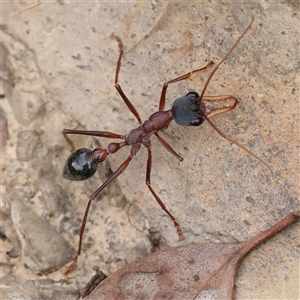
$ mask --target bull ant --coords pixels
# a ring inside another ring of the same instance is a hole
[[[68,137],[69,134],[76,134],[115,139],[121,139],[121,142],[110,143],[106,149],[100,148],[96,148],[92,150],[85,148],[78,149],[69,156],[63,170],[63,177],[69,180],[80,181],[85,180],[94,175],[99,164],[105,161],[109,154],[113,154],[123,147],[130,146],[130,153],[128,157],[94,193],[90,197],[86,208],[79,235],[80,237],[77,255],[68,269],[65,274],[69,274],[75,269],[77,260],[81,251],[82,239],[86,224],[87,216],[92,202],[97,196],[101,192],[123,172],[140,149],[143,144],[148,152],[148,157],[146,167],[146,185],[154,197],[161,207],[172,220],[176,229],[180,241],[185,239],[179,224],[152,188],[150,178],[152,161],[151,138],[153,134],[166,150],[176,157],[180,161],[184,160],[158,133],[166,130],[173,119],[178,124],[182,126],[199,126],[206,120],[222,137],[237,145],[262,163],[272,172],[269,166],[261,159],[249,150],[235,141],[228,137],[218,129],[210,119],[213,116],[233,110],[239,102],[233,95],[209,96],[204,96],[206,90],[213,76],[219,67],[228,57],[252,25],[254,19],[253,16],[251,22],[223,59],[215,66],[207,80],[200,95],[196,92],[190,92],[174,101],[171,110],[165,110],[166,94],[168,85],[177,82],[189,79],[195,73],[207,69],[211,62],[202,68],[195,70],[164,83],[161,94],[159,104],[159,110],[151,115],[148,120],[142,122],[138,112],[123,91],[118,81],[119,74],[121,66],[121,61],[124,51],[123,43],[118,36],[112,34],[112,38],[118,42],[120,52],[116,67],[115,80],[115,87],[130,111],[134,115],[138,122],[139,126],[131,130],[128,134],[122,135],[111,132],[103,131],[92,131],[65,129],[62,132],[65,138],[72,147],[75,150],[74,144]],[[228,101],[229,100],[234,102],[232,104],[208,111],[204,102]]]

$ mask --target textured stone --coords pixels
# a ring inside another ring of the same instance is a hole
[[[53,272],[72,260],[76,254],[75,250],[71,248],[68,242],[54,230],[47,220],[39,218],[33,211],[25,206],[21,201],[13,200],[11,206],[11,215],[14,225],[14,226],[22,245],[22,256],[25,263],[33,272],[39,275],[47,274]]]
[[[184,128],[172,123],[162,135],[184,159],[181,164],[154,139],[152,143],[153,161],[151,180],[154,189],[180,223],[186,237],[185,243],[210,241],[226,243],[245,240],[299,207],[298,161],[299,147],[298,131],[299,125],[299,3],[292,1],[274,2],[260,0],[255,2],[171,2],[160,22],[138,46],[124,56],[119,81],[124,91],[145,121],[157,108],[163,83],[171,79],[203,66],[210,61],[219,62],[239,37],[254,14],[255,20],[250,30],[226,62],[219,68],[207,90],[207,95],[233,94],[241,102],[233,112],[213,117],[213,121],[224,133],[243,144],[271,166],[274,176],[263,166],[240,149],[219,136],[206,121],[200,128]],[[46,215],[51,225],[76,248],[79,229],[88,198],[103,182],[110,169],[114,170],[129,156],[129,149],[124,148],[117,154],[111,155],[95,177],[85,182],[76,183],[62,180],[61,169],[70,152],[69,146],[61,135],[62,128],[110,131],[125,135],[138,124],[114,88],[115,66],[119,54],[117,43],[108,36],[113,31],[122,38],[126,49],[133,45],[150,28],[164,2],[80,2],[45,2],[20,14],[10,17],[28,7],[27,3],[3,2],[3,42],[8,52],[8,68],[16,88],[6,84],[5,98],[0,100],[7,117],[10,140],[3,152],[3,200],[6,204],[16,198],[33,206],[39,216]],[[161,209],[145,185],[147,150],[142,148],[116,183],[120,189],[106,189],[92,204],[83,241],[83,251],[78,263],[77,285],[81,290],[94,274],[93,267],[97,266],[107,275],[126,263],[128,251],[149,238],[149,227],[160,231],[160,247],[178,245],[178,238],[172,222]],[[253,251],[241,266],[236,283],[236,299],[255,298],[272,298],[279,295],[283,298],[297,298],[299,277],[299,248],[292,243],[298,235],[290,236],[288,230],[268,243],[264,248]],[[36,130],[39,134],[41,148],[29,163],[16,160],[17,133],[24,130]],[[172,101],[192,90],[201,91],[210,72],[204,72],[194,76],[192,81],[171,84],[168,89],[166,109],[170,109]],[[27,280],[30,270],[25,270],[21,258],[15,260],[14,274],[21,280]],[[27,106],[18,109],[18,97],[14,97],[20,91],[25,91],[25,96],[32,96],[33,105],[30,111]],[[99,145],[93,138],[72,136],[77,147],[95,147]],[[141,210],[141,218],[131,224],[129,214],[130,202]],[[46,276],[56,281],[61,280],[64,269]],[[110,141],[106,139],[97,139],[105,148]],[[1,250],[4,254],[13,247]]]

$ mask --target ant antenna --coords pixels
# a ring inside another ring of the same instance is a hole
[[[211,73],[207,80],[201,93],[199,102],[202,102],[201,101],[208,86],[213,76],[218,69],[221,64],[227,59],[237,45],[247,32],[250,28],[254,20],[254,16],[253,16],[249,24],[242,34],[231,48],[224,58],[217,64]],[[228,140],[232,143],[235,144],[252,156],[258,160],[261,163],[268,168],[273,176],[273,172],[269,165],[264,161],[252,152],[245,147],[227,136],[219,129],[217,127],[210,119],[209,117],[204,114],[204,119],[208,121],[208,122],[219,135]]]
[[[221,131],[217,128],[215,124],[210,120],[210,118],[205,115],[204,114],[204,119],[208,121],[208,123],[212,126],[215,131],[224,138],[228,140],[232,143],[235,144],[252,156],[257,159],[257,160],[268,168],[272,175],[273,175],[273,171],[272,170],[266,162],[253,153],[245,147],[227,136]]]
[[[201,94],[200,97],[200,102],[213,76],[217,70],[220,65],[227,59],[237,45],[244,36],[251,26],[254,20],[254,16],[253,15],[251,21],[243,33],[238,39],[227,54],[215,67],[208,78],[208,79],[205,84]]]

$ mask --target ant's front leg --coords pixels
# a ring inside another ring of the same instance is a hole
[[[198,69],[192,71],[184,75],[180,76],[165,83],[164,84],[162,90],[161,96],[159,104],[159,111],[163,111],[165,107],[166,96],[166,92],[169,84],[185,80],[190,79],[192,75],[198,72],[202,71],[206,69],[211,65],[213,64],[213,62],[209,62],[205,67]]]
[[[70,134],[86,135],[96,137],[100,137],[116,139],[121,139],[125,140],[125,136],[110,132],[104,131],[95,131],[77,130],[67,129],[63,129],[62,132],[63,135],[66,140],[70,145],[73,152],[75,149],[75,147],[73,141],[67,136]]]
[[[111,38],[115,39],[118,43],[120,54],[119,52],[119,56],[116,67],[115,80],[115,87],[118,92],[122,98],[128,108],[131,112],[136,118],[140,125],[141,123],[142,125],[142,121],[137,111],[134,106],[127,97],[123,91],[119,83],[118,84],[118,79],[121,66],[121,60],[124,52],[124,48],[122,40],[118,36],[113,33],[111,34]]]
[[[168,143],[168,142],[161,137],[158,133],[154,133],[154,134],[165,149],[177,158],[180,162],[183,161],[183,158],[177,153],[176,152]]]

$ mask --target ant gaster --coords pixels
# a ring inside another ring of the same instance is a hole
[[[140,149],[141,145],[145,146],[148,152],[148,156],[146,168],[146,184],[150,191],[161,207],[169,216],[173,222],[180,240],[184,240],[184,236],[179,224],[171,213],[167,209],[162,201],[152,188],[150,178],[152,159],[151,143],[150,138],[154,134],[164,148],[176,157],[180,161],[184,160],[181,156],[175,152],[171,146],[158,133],[166,130],[173,119],[178,124],[182,126],[199,126],[206,120],[221,136],[240,147],[254,157],[271,170],[269,166],[262,160],[243,146],[229,138],[218,129],[211,121],[210,117],[233,110],[238,103],[237,99],[231,95],[215,96],[203,96],[210,81],[220,65],[225,61],[249,29],[254,19],[252,16],[252,20],[240,37],[232,47],[224,58],[215,66],[203,88],[201,95],[195,92],[190,92],[174,101],[171,110],[164,110],[166,99],[166,92],[169,84],[188,79],[195,73],[206,69],[211,63],[202,68],[193,71],[164,83],[159,104],[159,110],[151,115],[148,120],[142,122],[140,117],[136,109],[124,93],[118,82],[118,78],[121,66],[121,61],[124,50],[123,44],[120,38],[112,33],[111,37],[117,40],[120,52],[116,67],[115,80],[115,87],[130,111],[134,115],[140,125],[133,129],[126,135],[120,135],[115,133],[104,131],[92,131],[63,129],[62,134],[75,151],[74,145],[67,135],[72,134],[87,135],[97,137],[116,139],[122,139],[122,142],[110,143],[106,149],[100,148],[96,148],[92,150],[85,148],[78,149],[69,156],[63,170],[63,177],[69,180],[79,181],[88,179],[95,174],[98,164],[104,161],[109,154],[114,154],[120,149],[126,146],[131,146],[130,154],[127,158],[95,192],[90,197],[86,208],[79,235],[80,237],[77,256],[74,259],[72,264],[65,274],[68,274],[74,270],[79,255],[81,251],[82,239],[85,228],[88,213],[91,203],[102,190],[119,176],[128,166],[132,159]],[[211,110],[208,114],[203,101],[211,102],[233,100],[234,104]]]

